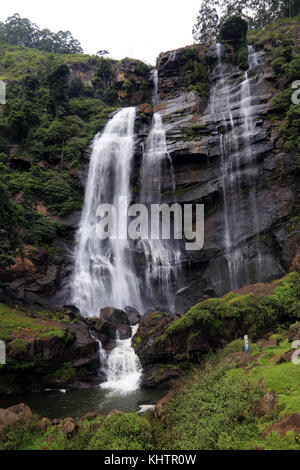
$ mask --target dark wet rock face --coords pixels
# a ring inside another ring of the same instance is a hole
[[[127,313],[129,322],[130,322],[130,325],[133,326],[137,325],[140,321],[141,320],[141,316],[139,312],[135,309],[131,307],[127,306],[126,308],[125,306],[125,312]]]
[[[101,342],[104,349],[109,352],[116,346],[116,337],[118,336],[120,340],[124,340],[130,338],[132,333],[131,326],[138,323],[141,315],[134,309],[127,307],[128,312],[112,307],[108,307],[101,309],[99,317],[95,317],[87,318],[86,321],[90,328],[93,335]]]
[[[165,202],[200,203],[205,204],[205,233],[204,248],[200,251],[185,252],[182,260],[183,270],[179,291],[176,296],[176,311],[183,312],[198,301],[211,296],[219,296],[230,290],[257,282],[265,282],[280,276],[289,270],[292,260],[297,266],[295,236],[288,237],[289,224],[287,218],[291,212],[295,199],[295,183],[291,177],[280,178],[282,174],[291,168],[292,162],[291,157],[283,152],[278,132],[270,120],[272,79],[264,73],[269,66],[263,53],[251,56],[256,62],[251,64],[247,82],[244,71],[230,64],[225,48],[221,50],[221,67],[216,65],[219,52],[213,46],[206,54],[209,89],[208,95],[185,90],[179,80],[180,56],[178,50],[162,54],[158,60],[159,92],[163,100],[158,106],[166,131],[168,150],[173,162],[176,184],[175,194],[165,196]],[[227,247],[229,236],[231,247]],[[229,257],[232,265],[230,274]]]
[[[41,319],[38,313],[24,314],[30,323],[26,329],[19,329],[16,333],[21,337],[11,337],[6,346],[7,356],[6,364],[1,370],[0,395],[13,395],[36,391],[40,391],[46,388],[57,389],[65,388],[70,389],[86,388],[100,383],[101,379],[98,372],[100,367],[99,345],[96,339],[91,335],[89,327],[82,318],[73,317],[67,321],[61,321]],[[67,308],[66,315],[72,315]]]

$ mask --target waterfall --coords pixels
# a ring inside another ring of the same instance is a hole
[[[152,240],[151,233],[146,237],[136,242],[127,239],[128,220],[127,211],[132,199],[131,188],[135,139],[134,128],[136,113],[135,108],[125,108],[115,114],[107,124],[102,134],[97,134],[93,142],[82,215],[76,243],[73,289],[73,302],[84,316],[98,316],[101,308],[111,306],[123,309],[129,305],[143,313],[147,307],[163,306],[174,309],[174,284],[177,278],[180,255],[178,244],[171,240]],[[166,177],[168,188],[175,192],[175,183],[172,162],[167,150],[166,137],[160,113],[155,113],[142,160],[140,179],[141,185],[139,201],[147,206],[162,202],[162,177]],[[102,369],[108,378],[102,388],[127,391],[135,390],[138,386],[141,374],[141,365],[131,345],[131,338],[121,341],[117,335],[116,346],[108,356],[99,341],[99,352]],[[116,230],[117,237],[101,240],[97,235],[97,208],[102,204],[111,204],[116,210],[120,203],[120,197],[126,202],[118,211],[122,212],[113,225]],[[156,69],[153,73],[154,88],[152,104],[158,104],[160,100],[158,94],[158,77]],[[142,274],[138,274],[134,255],[135,251],[143,259]],[[138,326],[131,331],[133,337]]]
[[[142,368],[140,362],[131,345],[132,338],[137,331],[139,325],[132,327],[132,333],[131,337],[125,340],[120,340],[117,332],[116,342],[116,346],[112,351],[106,360],[106,364],[104,370],[107,376],[107,381],[101,385],[102,388],[116,391],[127,392],[133,391],[138,388],[142,372]]]
[[[83,316],[98,316],[101,308],[111,306],[124,309],[128,304],[141,312],[145,311],[146,306],[157,306],[150,303],[159,296],[158,303],[162,306],[174,308],[174,297],[172,288],[179,256],[178,250],[173,251],[171,240],[153,240],[149,237],[135,244],[127,239],[127,212],[131,199],[131,179],[133,168],[134,145],[135,141],[134,126],[136,113],[135,108],[126,108],[118,112],[107,124],[102,134],[97,134],[93,143],[82,216],[77,236],[73,289],[73,301]],[[161,178],[163,170],[167,164],[172,188],[174,189],[174,178],[171,160],[167,151],[165,133],[160,115],[156,113],[153,119],[153,124],[146,145],[146,151],[143,156],[141,174],[141,189],[140,202],[147,204],[161,201]],[[108,356],[99,341],[99,353],[103,371],[108,379],[102,386],[108,389],[127,391],[135,390],[138,386],[141,374],[141,365],[131,345],[131,338],[122,341],[116,336],[116,346]],[[121,197],[126,197],[127,205],[121,209],[126,213],[116,228],[119,233],[126,234],[126,239],[121,238],[101,240],[97,236],[96,225],[98,221],[96,214],[99,205],[111,203],[116,208]],[[136,271],[133,254],[135,248],[144,256],[143,275],[141,279]],[[137,326],[133,328],[132,335],[136,332]]]
[[[223,47],[217,43],[217,50],[218,64],[215,70],[216,81],[211,90],[210,107],[210,119],[217,129],[219,136],[219,142],[221,166],[221,177],[220,181],[223,199],[224,211],[224,251],[228,272],[228,289],[236,289],[250,282],[256,282],[262,279],[261,255],[259,245],[259,222],[257,216],[256,189],[256,180],[258,176],[256,161],[256,155],[253,149],[252,140],[257,132],[254,120],[256,104],[251,92],[251,84],[252,80],[250,73],[260,65],[261,52],[254,52],[253,47],[249,46],[249,68],[243,75],[241,80],[237,82],[236,76],[232,78],[230,68],[222,61]],[[249,273],[247,258],[247,237],[251,232],[251,225],[255,228],[255,232],[257,248],[257,263],[256,272]]]
[[[158,92],[158,71],[157,69],[153,69],[152,74],[152,78],[154,86],[153,90],[152,99],[152,103],[153,107],[156,107],[161,101]]]
[[[178,243],[176,244],[174,240],[168,240],[160,238],[161,239],[150,239],[152,238],[141,239],[138,245],[138,250],[144,254],[145,259],[144,282],[148,289],[147,296],[153,307],[153,299],[160,298],[160,305],[174,310],[175,306],[174,299],[174,288],[178,275],[178,269],[181,254]],[[172,191],[175,191],[175,182],[172,161],[167,150],[166,136],[161,117],[159,113],[154,113],[151,130],[146,143],[146,150],[143,156],[141,174],[141,180],[140,201],[146,205],[157,204],[162,203],[162,189],[161,184],[163,175],[167,179]]]
[[[135,273],[130,248],[130,242],[117,236],[116,239],[99,240],[96,231],[97,218],[96,213],[98,205],[110,203],[117,207],[121,196],[126,198],[129,205],[131,198],[130,178],[132,172],[134,149],[134,126],[136,113],[135,108],[125,108],[118,112],[107,124],[102,134],[97,134],[94,140],[88,174],[84,204],[76,245],[73,291],[73,301],[83,316],[98,316],[102,307],[111,306],[122,308],[129,304],[139,310],[142,309],[138,279]],[[121,222],[117,228],[119,234],[127,233],[127,217],[121,217]]]
[[[93,143],[83,210],[76,244],[73,290],[73,302],[84,316],[98,316],[101,308],[112,306],[123,309],[129,305],[142,313],[147,308],[159,305],[174,309],[173,283],[176,279],[177,267],[180,257],[180,249],[170,240],[153,240],[149,237],[136,243],[127,239],[127,217],[121,217],[121,226],[116,227],[119,234],[126,234],[124,238],[101,240],[97,237],[96,226],[98,220],[96,213],[98,205],[110,203],[117,207],[121,197],[125,197],[129,205],[131,201],[131,179],[133,168],[134,144],[134,125],[136,113],[135,108],[125,108],[120,111],[109,121],[102,134],[96,135]],[[171,159],[167,151],[166,138],[160,113],[155,113],[142,161],[140,201],[148,206],[152,203],[160,203],[162,196],[161,179],[164,172],[169,179],[171,189],[175,189],[174,177]],[[135,249],[144,259],[143,273],[138,275],[133,254]],[[119,210],[127,211],[127,205]],[[159,300],[152,303],[158,294]]]

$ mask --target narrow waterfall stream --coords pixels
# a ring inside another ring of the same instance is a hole
[[[149,305],[152,300],[152,306],[156,306],[153,302],[158,297],[160,302],[160,306],[167,307],[174,311],[175,307],[174,291],[173,285],[177,278],[181,254],[179,246],[174,240],[166,240],[162,238],[160,233],[160,239],[150,239],[152,238],[141,239],[138,245],[138,250],[143,252],[145,257],[145,265],[144,282],[149,288],[147,294]],[[148,206],[155,203],[159,205],[162,201],[162,191],[161,184],[163,171],[167,172],[172,190],[175,191],[175,183],[172,162],[167,150],[166,136],[161,117],[158,112],[154,114],[151,130],[146,143],[146,150],[143,157],[141,172],[141,179],[140,202]]]
[[[248,57],[249,67],[240,80],[233,78],[227,65],[222,61],[223,47],[217,43],[217,50],[218,64],[215,70],[216,80],[211,90],[210,105],[210,120],[214,122],[219,134],[221,165],[221,181],[224,209],[224,253],[227,261],[228,277],[228,290],[236,289],[251,282],[258,282],[262,279],[261,270],[261,260],[258,236],[257,236],[257,265],[254,272],[249,272],[247,260],[249,258],[247,238],[251,232],[250,225],[254,226],[257,235],[259,231],[259,222],[257,218],[256,187],[257,172],[256,155],[251,146],[251,140],[258,131],[255,126],[254,117],[257,113],[257,104],[252,96],[251,85],[251,71],[259,66],[262,53],[254,51],[253,47],[249,46],[249,53]]]

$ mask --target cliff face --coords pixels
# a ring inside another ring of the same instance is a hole
[[[17,304],[35,305],[52,308],[54,303],[60,307],[68,301],[68,295],[64,289],[56,304],[54,297],[69,281],[72,270],[75,232],[80,218],[86,173],[89,162],[89,146],[95,134],[103,129],[112,112],[120,106],[133,106],[151,99],[152,82],[149,67],[141,61],[127,58],[119,61],[80,54],[67,55],[46,53],[38,50],[1,44],[0,75],[7,85],[7,104],[0,107],[0,157],[1,173],[0,184],[2,197],[0,203],[0,296],[2,301],[9,302],[12,298]],[[57,85],[59,89],[58,95],[54,89]]]
[[[184,68],[182,50],[161,54],[158,60],[158,90],[163,99],[156,109],[160,111],[166,131],[168,150],[173,162],[176,181],[176,194],[164,197],[166,202],[173,200],[180,203],[205,203],[205,240],[203,250],[185,254],[186,267],[181,280],[181,288],[177,295],[177,310],[182,311],[207,296],[219,296],[232,289],[255,282],[273,279],[288,271],[297,250],[297,233],[289,219],[295,202],[296,188],[295,178],[291,175],[292,157],[284,152],[277,127],[271,120],[272,110],[271,101],[275,77],[270,71],[268,56],[263,52],[253,55],[258,62],[250,67],[249,76],[242,70],[230,63],[230,56],[226,48],[222,49],[221,65],[218,65],[218,50],[214,47],[204,52],[209,72],[207,78],[208,92],[202,95],[186,89],[181,73]],[[196,54],[201,58],[201,53],[196,45]]]
[[[154,109],[150,104],[153,85],[150,68],[139,61],[128,59],[119,62],[109,61],[110,87],[114,94],[117,106],[138,106],[136,125],[137,141],[133,182],[133,194],[138,197],[142,145],[149,134],[153,112],[160,111],[166,133],[168,151],[172,160],[176,185],[176,191],[170,190],[170,173],[163,172],[161,184],[164,192],[162,202],[201,203],[205,204],[205,236],[204,247],[201,251],[183,252],[182,269],[176,291],[176,310],[183,313],[192,305],[210,296],[218,296],[247,284],[269,281],[289,271],[291,265],[297,269],[299,242],[297,224],[293,219],[296,209],[296,177],[292,170],[294,156],[284,150],[278,129],[280,122],[274,118],[272,99],[277,92],[278,78],[270,64],[272,59],[268,51],[251,52],[248,73],[244,63],[238,65],[231,46],[226,45],[208,48],[196,45],[160,54],[157,62],[159,103]],[[68,286],[72,271],[75,230],[80,219],[79,211],[67,217],[54,217],[49,208],[39,199],[36,203],[38,213],[62,224],[60,240],[52,241],[53,250],[33,246],[28,243],[10,268],[0,270],[0,278],[4,284],[4,294],[22,303],[45,306],[53,305],[53,297],[64,286]],[[100,94],[102,85],[99,58],[75,60],[68,64],[71,80],[79,77],[86,86],[94,85],[96,92]],[[67,154],[62,162],[59,144],[59,163],[44,158],[43,162],[29,161],[29,167],[37,164],[43,174],[50,169],[68,172],[81,183],[80,192],[84,190],[85,172],[81,170],[88,167],[89,156],[86,152],[79,168],[74,168]],[[102,128],[113,108],[106,107],[102,113],[86,117],[87,101],[82,97],[71,101],[73,111],[86,123],[93,119],[89,135]],[[68,291],[63,290],[55,303],[60,306],[68,302]],[[23,167],[16,170],[24,173],[28,171],[26,158],[17,155]],[[15,196],[14,203],[22,203],[22,192]],[[12,152],[8,162],[12,167],[14,156]],[[137,259],[143,271],[143,262]],[[45,150],[49,147],[45,139]]]

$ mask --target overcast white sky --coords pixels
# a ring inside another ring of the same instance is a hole
[[[75,38],[79,40],[86,53],[95,53],[100,49],[108,49],[111,57],[117,59],[128,57],[136,58],[154,64],[159,53],[191,44],[193,40],[191,32],[202,0],[80,0],[10,0],[1,4],[1,21],[17,12],[23,17],[27,17],[41,28],[48,28],[53,31],[64,30],[70,30]]]

